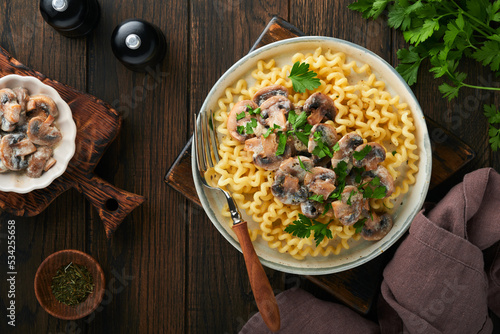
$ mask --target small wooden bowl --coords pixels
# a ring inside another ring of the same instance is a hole
[[[74,320],[82,318],[93,312],[101,302],[105,291],[105,279],[104,274],[100,266],[94,258],[87,254],[76,250],[63,250],[52,254],[43,261],[36,272],[34,283],[35,294],[38,301],[45,311],[57,318],[65,320]],[[93,292],[89,295],[85,301],[75,306],[68,306],[56,300],[51,288],[52,280],[58,269],[71,262],[86,267],[92,275],[94,286]]]

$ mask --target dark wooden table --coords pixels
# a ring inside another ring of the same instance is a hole
[[[273,15],[284,18],[307,34],[332,36],[355,42],[377,53],[393,65],[397,64],[396,50],[406,44],[400,34],[390,30],[383,20],[367,21],[345,7],[350,1],[267,0],[263,1],[235,0],[196,1],[192,0],[149,1],[99,0],[103,15],[96,29],[88,38],[75,40],[62,37],[44,23],[39,13],[37,1],[13,0],[0,3],[0,45],[20,61],[52,78],[107,101],[123,114],[124,121],[121,132],[105,154],[96,170],[96,174],[120,188],[147,197],[146,202],[127,217],[112,239],[108,241],[97,213],[78,191],[71,190],[55,200],[47,210],[33,218],[20,218],[0,213],[0,284],[1,332],[32,333],[143,333],[235,333],[256,311],[242,256],[214,228],[201,209],[163,183],[164,174],[191,135],[190,114],[198,110],[212,85],[233,63],[246,54]],[[36,268],[50,253],[69,248],[81,250],[95,257],[103,268],[107,281],[107,290],[100,308],[88,318],[72,322],[58,320],[48,315],[36,301],[33,284]],[[429,194],[430,199],[437,200],[466,173],[483,166],[492,166],[500,171],[500,155],[489,150],[487,133],[488,125],[481,111],[482,103],[499,103],[500,96],[465,89],[452,104],[441,98],[437,88],[440,81],[432,79],[427,63],[419,75],[419,83],[413,89],[425,113],[458,136],[475,150],[477,157],[453,177]],[[129,71],[114,58],[110,45],[111,32],[118,23],[133,16],[155,23],[165,32],[168,46],[167,58],[154,72],[143,74]],[[16,221],[16,328],[7,326],[4,313],[7,307],[6,291],[7,253],[6,241],[8,220]],[[276,292],[298,285],[326,299],[332,298],[303,278],[271,270],[266,270]],[[496,77],[472,61],[466,68],[471,78],[497,85]]]

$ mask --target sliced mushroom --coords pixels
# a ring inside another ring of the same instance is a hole
[[[273,127],[273,125],[278,125],[280,129],[285,129],[287,124],[287,116],[289,111],[293,109],[293,105],[291,101],[286,97],[280,96],[273,96],[265,101],[260,107],[261,111],[257,118],[261,124],[265,126],[266,128]]]
[[[280,201],[285,204],[299,204],[307,200],[308,196],[308,191],[306,187],[302,185],[298,177],[294,176],[282,171],[283,170],[278,170],[275,175],[274,182],[271,189],[272,194]]]
[[[335,169],[341,160],[342,161],[346,162],[347,166],[347,173],[349,173],[352,168],[353,164],[353,157],[352,155],[355,148],[362,144],[363,144],[363,140],[361,136],[354,132],[351,132],[342,137],[338,142],[339,146],[339,150],[334,153],[331,160],[332,164],[332,168]]]
[[[303,183],[307,173],[314,167],[313,161],[310,158],[302,156],[297,156],[295,157],[291,157],[283,161],[279,167],[280,170],[286,173],[298,178],[301,183]],[[300,165],[301,161],[304,168]]]
[[[323,199],[327,199],[330,195],[336,188],[335,183],[336,179],[336,175],[334,171],[330,169],[321,167],[315,167],[310,170],[310,173],[306,173],[304,180],[304,184],[309,190],[311,192],[317,195],[322,195]]]
[[[361,192],[354,186],[346,186],[341,196],[341,200],[339,200],[332,202],[332,208],[334,212],[335,216],[342,224],[347,225],[352,225],[356,223],[361,215],[365,206],[365,201]]]
[[[47,161],[47,162],[44,168],[44,170],[45,172],[49,170],[56,164],[57,160],[52,157]]]
[[[363,183],[367,182],[376,177],[380,178],[380,184],[386,187],[386,193],[385,197],[389,196],[393,193],[395,189],[394,184],[394,180],[392,176],[386,168],[380,165],[378,165],[376,169],[369,171],[363,173]]]
[[[308,153],[313,153],[318,145],[318,140],[322,143],[329,148],[332,148],[337,142],[337,133],[335,127],[331,125],[322,123],[312,126],[311,133],[309,137],[308,148]]]
[[[288,144],[285,147],[285,152],[281,155],[276,155],[277,150],[279,145],[276,134],[272,133],[266,139],[264,136],[256,137],[249,139],[245,141],[245,150],[254,152],[253,157],[254,164],[258,166],[267,170],[277,170],[280,166],[283,160],[287,159],[291,154],[291,150]]]
[[[15,92],[10,89],[6,88],[0,90],[0,109],[2,113],[4,118],[12,125],[18,124],[22,110],[21,105],[17,102],[17,98]]]
[[[1,117],[1,125],[0,129],[3,131],[7,132],[11,132],[15,130],[16,126],[15,124],[11,124],[5,117]]]
[[[306,217],[314,219],[324,212],[324,204],[316,201],[308,200],[306,201],[301,203],[301,210],[302,212]]]
[[[43,145],[52,146],[58,143],[62,138],[62,134],[55,126],[51,126],[55,118],[50,114],[46,119],[42,116],[36,117],[31,119],[28,125],[27,135],[30,140],[34,143],[38,145]]]
[[[53,99],[48,96],[44,95],[32,95],[29,99],[27,106],[27,111],[30,113],[35,113],[36,117],[38,113],[42,114],[43,113],[47,115],[51,115],[57,118],[58,112],[57,106]]]
[[[27,175],[32,178],[39,178],[42,174],[48,161],[51,159],[53,152],[49,147],[43,146],[38,149],[28,160]]]
[[[243,100],[235,104],[231,110],[227,122],[227,128],[231,137],[238,141],[243,142],[248,139],[255,136],[255,135],[260,136],[265,129],[261,124],[257,122],[257,126],[253,130],[253,134],[246,134],[246,124],[250,122],[253,117],[248,113],[250,107],[253,111],[259,107],[252,101],[248,100]],[[244,130],[243,133],[238,132],[238,127],[243,127]],[[245,113],[243,118],[239,117],[243,113]]]
[[[322,93],[318,92],[311,95],[305,102],[303,108],[309,115],[307,119],[309,124],[314,125],[327,120],[334,120],[336,113],[336,109],[334,105],[334,101],[328,96]]]
[[[265,101],[270,98],[274,96],[281,96],[288,97],[289,92],[287,88],[283,86],[279,85],[272,85],[263,88],[257,91],[252,99],[254,103],[256,103],[259,107]]]
[[[386,236],[391,229],[392,229],[393,223],[392,217],[388,214],[383,214],[382,216],[378,216],[376,213],[372,213],[370,218],[369,216],[366,221],[361,232],[361,236],[366,240],[374,241],[379,240]]]
[[[370,151],[360,160],[354,159],[353,162],[354,166],[359,168],[364,167],[367,171],[376,169],[378,164],[384,161],[386,157],[386,153],[384,147],[378,143],[372,142],[368,142],[370,143],[363,144],[356,147],[355,151],[360,152],[365,149],[366,149],[367,145],[371,147]]]
[[[21,105],[22,110],[25,111],[27,107],[27,104],[29,100],[30,99],[28,90],[25,88],[20,87],[13,89],[14,94],[15,92],[17,102]]]
[[[36,151],[36,148],[30,140],[26,138],[24,134],[20,133],[21,134],[10,134],[3,137],[0,143],[0,158],[3,163],[9,170],[13,170],[15,171],[25,169],[28,165],[28,160],[26,156]]]

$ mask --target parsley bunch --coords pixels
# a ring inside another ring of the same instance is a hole
[[[396,69],[410,85],[417,83],[417,74],[422,61],[428,58],[432,66],[430,70],[436,78],[445,77],[449,80],[439,86],[440,92],[450,100],[458,96],[459,90],[464,87],[486,90],[500,91],[500,88],[476,85],[466,82],[467,74],[459,70],[459,63],[463,57],[471,58],[490,68],[496,75],[500,74],[500,0],[491,1],[486,0],[359,0],[349,5],[350,9],[361,12],[364,18],[377,18],[387,9],[389,26],[401,30],[406,41],[411,44],[410,48],[398,50],[397,54],[400,64]],[[490,143],[495,152],[500,146],[500,135],[492,125],[490,131]],[[485,113],[491,125],[490,114],[500,112],[494,107],[485,107]]]

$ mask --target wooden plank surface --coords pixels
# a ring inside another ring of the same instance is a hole
[[[190,114],[198,110],[211,87],[221,74],[249,50],[272,16],[279,15],[306,33],[344,38],[369,48],[396,66],[395,50],[403,44],[400,34],[390,31],[383,20],[368,21],[345,7],[352,1],[259,0],[255,1],[233,0],[178,0],[149,2],[142,0],[99,0],[103,13],[97,29],[87,38],[75,40],[62,37],[44,23],[38,11],[38,1],[14,0],[0,2],[0,45],[20,61],[54,79],[101,98],[124,114],[122,132],[104,155],[96,170],[96,174],[119,188],[145,196],[147,201],[126,218],[112,240],[107,240],[97,213],[76,190],[70,190],[55,200],[39,217],[19,218],[0,212],[0,307],[5,310],[8,300],[4,294],[7,289],[5,277],[7,262],[5,240],[8,220],[15,219],[17,232],[16,327],[12,328],[0,320],[0,333],[236,333],[256,311],[242,256],[215,229],[201,210],[163,182],[164,175],[188,140],[191,131]],[[100,308],[88,318],[72,322],[58,320],[45,313],[34,298],[33,283],[36,270],[43,259],[55,251],[68,248],[82,250],[96,258],[103,268],[107,281],[107,290]],[[500,170],[499,152],[491,152],[487,143],[485,121],[480,109],[467,98],[474,91],[465,91],[461,101],[470,103],[468,116],[453,109],[437,92],[437,83],[423,70],[414,91],[426,113],[451,132],[458,135],[478,153],[477,159],[429,195],[437,200],[467,172],[479,167],[492,166]],[[138,17],[155,23],[165,32],[168,46],[167,58],[156,71],[146,74],[130,72],[114,58],[109,44],[112,30],[121,20]],[[293,286],[308,288],[307,282],[296,276],[268,270],[272,286],[278,292]],[[490,75],[478,65],[471,63],[470,76],[476,71],[488,79]],[[492,94],[478,100],[499,103],[499,97]],[[454,123],[457,114],[462,123]]]

